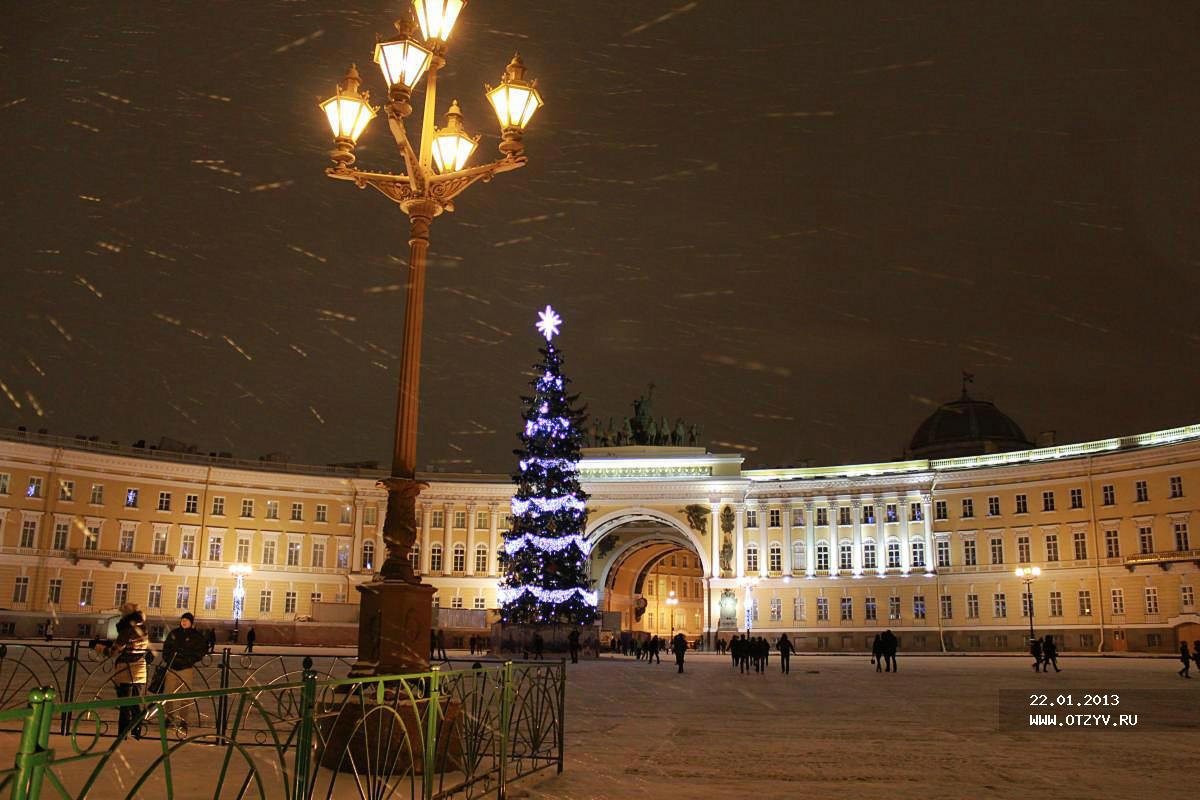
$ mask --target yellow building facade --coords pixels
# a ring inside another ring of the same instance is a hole
[[[1037,635],[1054,634],[1066,650],[1174,650],[1178,642],[1199,639],[1200,544],[1194,530],[1200,492],[1200,425],[1096,442],[957,458],[794,469],[743,469],[741,456],[680,447],[627,447],[585,450],[580,474],[589,500],[590,566],[601,609],[625,629],[668,634],[674,629],[705,640],[746,628],[770,637],[787,631],[801,650],[861,650],[883,628],[897,632],[906,650],[1008,650],[1024,648],[1031,614]],[[380,534],[386,499],[374,472],[290,466],[119,448],[45,436],[10,434],[0,441],[0,635],[32,636],[50,618],[59,636],[93,636],[97,621],[127,599],[147,610],[152,627],[167,629],[186,609],[204,625],[232,627],[235,579],[229,567],[247,564],[242,624],[305,626],[318,608],[357,603],[356,585],[371,580],[384,552]],[[420,537],[411,558],[443,608],[494,609],[512,483],[505,476],[431,476],[420,501]],[[1028,597],[1014,569],[1038,566]]]

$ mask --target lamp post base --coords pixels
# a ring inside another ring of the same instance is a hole
[[[432,622],[432,597],[437,590],[431,585],[385,580],[359,585],[360,611],[358,657],[350,673],[350,677],[359,677],[426,672],[429,668],[430,633]]]

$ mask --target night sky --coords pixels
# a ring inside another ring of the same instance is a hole
[[[510,472],[527,372],[537,358],[536,310],[551,302],[562,314],[566,371],[596,417],[619,419],[652,381],[657,415],[701,424],[710,451],[743,450],[748,466],[894,459],[936,403],[957,397],[961,370],[975,373],[974,394],[994,401],[1032,436],[1055,428],[1061,442],[1126,434],[1197,422],[1200,123],[1200,5],[1192,3],[618,2],[473,0],[455,30],[439,89],[439,114],[457,96],[469,130],[485,134],[472,164],[495,158],[498,129],[482,94],[518,48],[547,100],[525,137],[529,166],[468,190],[433,226],[426,300],[419,462],[433,470]],[[353,60],[377,100],[386,92],[370,53],[402,6],[394,2],[7,2],[0,11],[0,239],[4,244],[0,322],[0,425],[122,441],[169,437],[250,458],[276,451],[309,463],[390,458],[407,250],[407,219],[381,195],[324,177],[331,135],[318,107]],[[358,167],[398,171],[403,167],[381,118],[360,139]]]

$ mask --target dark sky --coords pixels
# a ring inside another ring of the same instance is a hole
[[[1074,441],[1195,423],[1200,334],[1195,307],[1199,250],[1200,4],[1139,2],[969,3],[472,1],[455,31],[439,90],[439,113],[458,96],[470,130],[485,133],[473,164],[494,157],[497,127],[482,94],[518,47],[547,99],[526,137],[530,165],[469,190],[433,227],[425,316],[419,461],[436,469],[510,471],[526,371],[537,359],[536,310],[551,302],[563,314],[566,369],[595,415],[620,417],[650,381],[656,383],[655,414],[701,423],[710,450],[744,449],[749,466],[893,459],[936,403],[957,396],[961,369],[976,374],[975,394],[994,400],[1032,435],[1049,428]],[[389,458],[407,251],[406,218],[380,195],[323,177],[331,136],[317,105],[354,60],[377,98],[385,92],[370,52],[401,6],[393,1],[6,2],[0,9],[0,240],[4,245],[0,318],[0,425],[129,441],[166,436],[249,457],[276,450],[308,463]],[[359,141],[359,166],[396,171],[402,166],[381,119]]]

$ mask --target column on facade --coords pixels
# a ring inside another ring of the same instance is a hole
[[[835,577],[839,574],[840,558],[840,542],[839,509],[835,501],[829,505],[827,516],[827,525],[829,544],[829,573],[831,577]]]
[[[815,538],[814,515],[814,501],[808,500],[805,505],[806,547],[806,575],[811,578],[815,575]]]
[[[720,513],[721,503],[717,501],[710,501],[709,529],[710,549],[710,573],[712,577],[721,577],[720,562],[721,534],[719,530],[718,519]]]
[[[365,502],[360,500],[355,500],[354,507],[353,534],[353,541],[351,559],[351,563],[353,571],[361,571],[364,566],[362,562],[363,528]]]
[[[935,572],[935,545],[932,524],[932,502],[930,494],[924,494],[921,498],[923,513],[923,523],[926,553],[925,554],[925,570],[928,575]]]
[[[453,536],[453,503],[446,501],[443,505],[442,557],[442,574],[448,574],[452,572],[453,565],[452,558]]]
[[[745,514],[745,506],[741,503],[734,504],[735,516],[735,541],[734,539],[735,573],[736,577],[744,577],[746,574],[744,530]]]
[[[491,549],[489,556],[489,573],[494,575],[499,574],[499,554],[503,545],[499,533],[500,507],[499,503],[489,503],[489,537]]]
[[[898,514],[900,519],[901,533],[901,569],[904,574],[908,574],[911,569],[910,530],[910,510],[907,496],[898,500]]]
[[[782,518],[781,522],[782,526],[782,569],[784,575],[791,575],[792,571],[792,525],[793,501],[789,499],[784,501],[783,508],[781,512]]]
[[[757,506],[757,518],[759,534],[759,575],[768,575],[770,566],[769,557],[769,508],[766,503]]]
[[[476,522],[475,518],[476,508],[476,503],[472,502],[467,502],[467,545],[465,569],[465,573],[470,576],[475,575],[475,557],[474,553],[476,545],[475,532],[475,528]]]
[[[875,506],[876,570],[879,577],[886,575],[887,565],[887,542],[888,538],[886,500],[883,496],[876,496],[874,500]]]
[[[421,503],[422,514],[419,540],[420,546],[420,570],[422,574],[429,574],[432,537],[431,532],[431,525],[432,505],[428,503]]]
[[[855,497],[852,501],[853,548],[852,557],[852,572],[854,576],[861,576],[863,569],[862,542],[862,502],[860,497]]]

